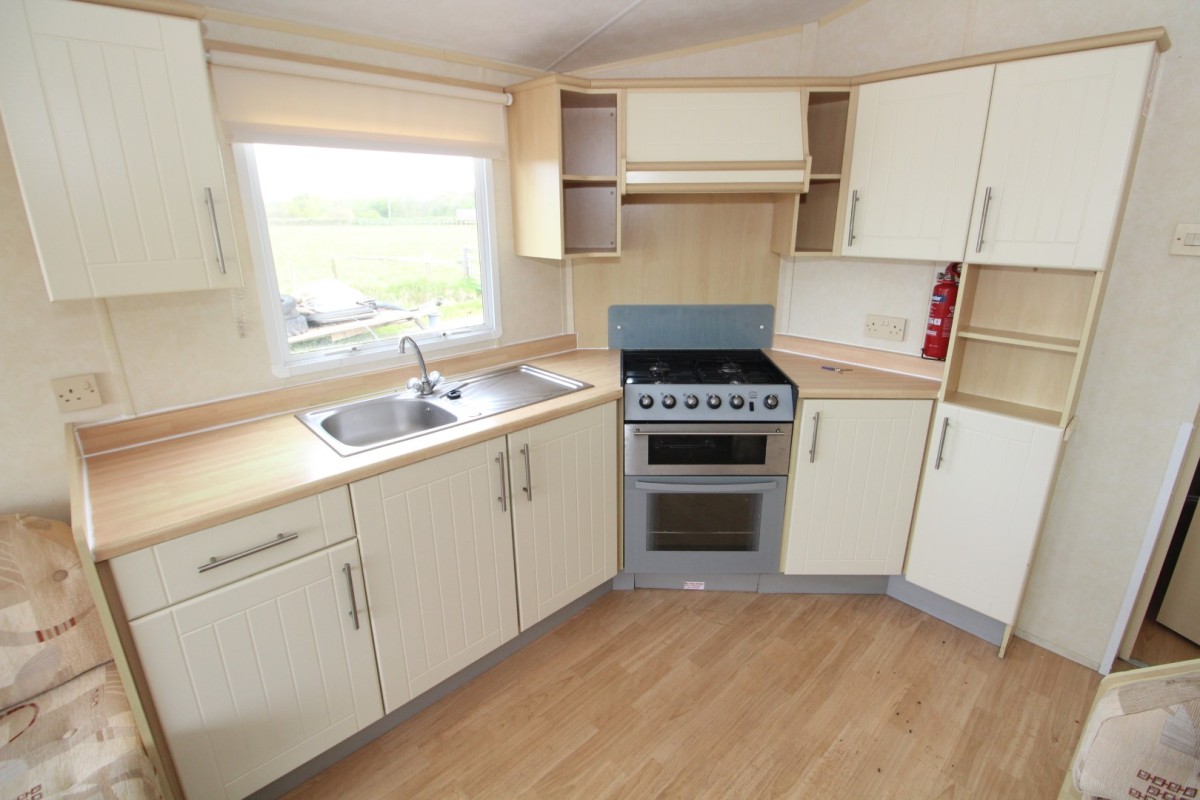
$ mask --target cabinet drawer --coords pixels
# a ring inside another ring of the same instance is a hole
[[[344,486],[112,559],[110,563],[127,617],[133,619],[355,536],[348,486]]]

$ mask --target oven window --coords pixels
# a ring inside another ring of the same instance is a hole
[[[697,435],[650,435],[647,458],[650,465],[761,465],[765,463],[768,437],[764,435]]]
[[[750,493],[740,494],[653,493],[648,496],[648,515],[647,550],[652,551],[758,551],[759,535],[763,495]]]

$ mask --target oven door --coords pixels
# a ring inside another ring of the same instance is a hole
[[[628,476],[625,480],[625,572],[670,573],[777,573],[779,569],[787,476],[662,476],[646,477]]]
[[[627,423],[625,427],[625,474],[633,475],[786,475],[789,470],[792,429],[791,423]]]

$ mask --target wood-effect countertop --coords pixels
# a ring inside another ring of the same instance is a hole
[[[95,561],[102,561],[313,494],[621,398],[620,353],[615,350],[576,350],[562,354],[528,359],[527,363],[591,384],[593,388],[347,457],[341,457],[300,423],[292,411],[83,457],[88,543]],[[768,354],[798,386],[800,398],[935,398],[939,385],[936,381],[772,350]],[[823,365],[847,368],[843,372],[821,369]]]

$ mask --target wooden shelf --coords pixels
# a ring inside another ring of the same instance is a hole
[[[1062,425],[1060,411],[1052,409],[1047,409],[965,393],[956,392],[945,394],[945,402],[978,410],[1001,414],[1047,425]]]
[[[565,186],[590,185],[616,185],[618,178],[614,175],[573,175],[569,174],[563,176],[562,180]]]
[[[959,330],[958,334],[961,338],[1007,344],[1035,349],[1040,349],[1073,354],[1079,352],[1080,344],[1079,339],[1072,339],[1011,331],[983,328],[967,327]]]

